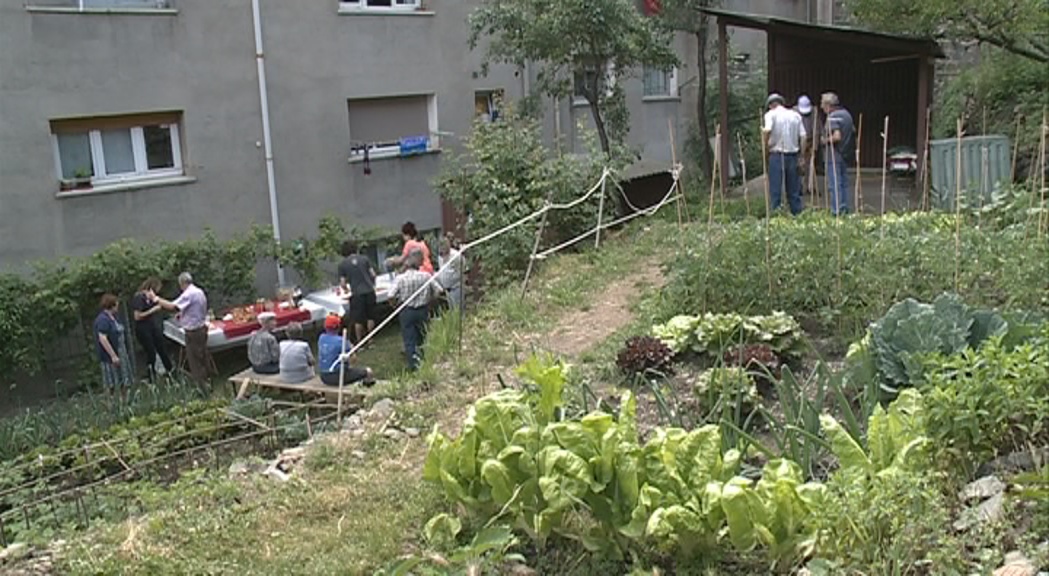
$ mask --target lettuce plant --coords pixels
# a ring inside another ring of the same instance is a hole
[[[782,312],[775,312],[769,315],[744,317],[738,314],[716,314],[708,313],[698,316],[677,316],[664,324],[653,327],[653,335],[661,340],[676,353],[691,352],[717,358],[727,349],[734,346],[759,344],[767,346],[784,360],[799,356],[802,351],[802,329],[794,318]]]

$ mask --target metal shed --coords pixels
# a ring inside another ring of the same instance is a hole
[[[872,32],[848,27],[820,25],[773,17],[752,15],[715,9],[702,9],[716,19],[718,26],[720,121],[722,126],[728,126],[728,49],[727,26],[763,30],[767,36],[768,89],[784,95],[791,103],[801,94],[807,94],[817,106],[820,94],[829,91],[836,92],[857,123],[863,114],[863,132],[860,144],[860,167],[880,167],[882,163],[881,133],[885,116],[889,116],[889,148],[899,145],[909,145],[920,151],[925,147],[927,115],[931,105],[935,59],[945,57],[941,47],[933,40]],[[722,134],[722,150],[731,149],[730,135],[726,129]],[[722,174],[729,173],[728,156],[721,157]]]

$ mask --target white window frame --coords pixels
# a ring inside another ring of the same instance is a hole
[[[340,11],[380,12],[410,12],[423,9],[421,0],[408,0],[410,4],[397,4],[397,0],[391,0],[391,6],[372,6],[368,4],[368,0],[340,0],[339,5]]]
[[[605,93],[606,97],[611,97],[614,91],[617,79],[615,71],[615,65],[610,61],[605,68]],[[585,96],[580,94],[575,94],[575,85],[576,73],[573,73],[573,87],[572,104],[575,106],[583,106],[589,104]]]
[[[657,100],[676,99],[679,97],[678,88],[678,71],[677,67],[672,67],[667,74],[667,94],[644,94],[645,84],[644,74],[647,69],[652,69],[652,67],[643,67],[642,74],[642,91],[644,100]]]
[[[168,128],[171,141],[173,168],[149,169],[143,127],[137,126],[126,128],[131,134],[132,148],[135,167],[135,172],[109,175],[105,167],[104,148],[100,129],[93,129],[88,131],[92,160],[93,174],[90,179],[92,186],[97,186],[182,176],[184,175],[181,149],[179,123],[161,124]],[[63,174],[58,135],[53,133],[52,140],[57,176],[60,182],[70,182]]]
[[[437,98],[436,94],[424,94],[422,95],[404,95],[408,96],[424,96],[427,100],[428,128],[426,153],[432,153],[440,150]],[[367,154],[369,160],[401,157],[399,141],[393,142],[365,143],[368,147]],[[365,157],[365,152],[359,149],[355,149],[350,152],[349,162],[362,162]],[[389,96],[393,98],[398,96]]]

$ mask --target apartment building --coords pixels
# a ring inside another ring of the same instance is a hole
[[[432,185],[443,155],[459,146],[478,113],[492,115],[496,93],[512,101],[530,90],[530,72],[495,66],[487,76],[479,75],[480,54],[468,50],[466,18],[478,0],[258,0],[257,24],[262,39],[265,86],[260,90],[254,0],[0,0],[0,268],[24,269],[34,260],[88,253],[122,237],[184,239],[210,229],[223,236],[273,222],[272,199],[284,239],[311,233],[321,215],[336,214],[349,224],[395,228],[409,219],[425,230],[442,226],[442,204]],[[669,125],[674,127],[680,151],[695,95],[686,88],[698,70],[687,35],[675,41],[684,66],[672,71],[646,70],[624,81],[631,114],[630,142],[645,160],[670,163]],[[546,131],[579,151],[582,143],[577,125],[589,123],[589,110],[578,101],[547,102]],[[272,186],[268,174],[263,118],[267,110],[272,146]],[[758,4],[801,9],[807,0],[761,0]]]

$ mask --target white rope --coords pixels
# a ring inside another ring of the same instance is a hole
[[[460,259],[467,250],[489,241],[531,221],[545,213],[551,210],[563,210],[570,209],[586,201],[599,189],[612,172],[605,167],[598,182],[582,196],[566,204],[547,203],[537,211],[482,237],[461,246],[457,254],[443,265],[423,284],[411,295],[398,305],[396,309],[347,352],[342,353],[328,371],[333,371],[339,362],[348,361],[362,346],[368,342],[394,319],[406,307],[408,303],[434,283],[443,271]]]
[[[548,256],[563,249],[573,245],[597,233],[598,230],[601,230],[621,224],[639,216],[651,216],[660,209],[671,201],[676,200],[680,195],[675,193],[679,182],[677,178],[678,172],[673,172],[674,180],[670,188],[663,198],[657,204],[645,209],[640,209],[628,215],[612,221],[603,224],[580,235],[535,255],[534,259],[544,259]]]

